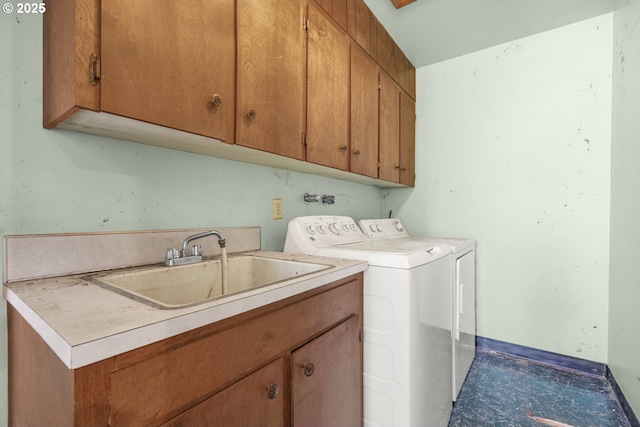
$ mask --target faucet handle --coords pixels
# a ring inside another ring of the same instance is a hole
[[[192,248],[191,252],[191,256],[202,256],[202,252],[201,245],[193,245]]]
[[[176,259],[179,258],[179,254],[177,249],[173,248],[167,248],[166,253],[165,259],[168,260]]]

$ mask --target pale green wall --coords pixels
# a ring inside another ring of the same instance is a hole
[[[614,13],[614,44],[612,142],[611,241],[610,274],[609,365],[616,379],[636,414],[640,416],[640,255],[638,247],[640,237],[640,84],[640,1],[626,1],[620,2],[620,9]]]
[[[262,227],[262,249],[283,250],[287,221],[297,215],[342,214],[358,218],[381,216],[382,192],[374,187],[207,157],[126,142],[61,131],[48,131],[41,128],[42,93],[42,21],[41,16],[8,14],[1,13],[0,22],[0,235],[15,234],[134,230],[199,227],[257,225]],[[0,425],[6,424],[6,318],[4,304],[0,304],[0,421]],[[302,199],[304,192],[336,195],[338,203],[329,207],[320,203],[305,205]],[[282,198],[285,220],[271,220],[271,198]]]
[[[467,237],[477,239],[477,335],[606,363],[608,319],[610,138],[611,94],[612,19],[610,14],[418,69],[417,74],[417,188],[391,190],[385,199],[384,211],[401,217],[412,234]]]

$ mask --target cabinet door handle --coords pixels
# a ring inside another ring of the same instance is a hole
[[[217,107],[221,106],[223,103],[223,98],[218,94],[214,94],[212,98],[212,104]]]
[[[279,392],[280,387],[279,386],[277,383],[272,383],[274,384],[271,384],[268,390],[268,398],[271,400],[275,399]]]
[[[256,115],[256,111],[252,108],[250,108],[249,110],[248,108],[247,117],[249,119],[254,119]]]
[[[304,374],[309,377],[314,373],[315,368],[313,363],[308,363],[304,368]]]
[[[342,145],[340,148],[340,149],[342,152],[346,152],[347,150],[347,145]]]
[[[354,154],[357,158],[360,154],[360,151],[361,150],[357,149],[354,151]]]

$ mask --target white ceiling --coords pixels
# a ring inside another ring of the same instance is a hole
[[[364,0],[367,5],[397,43],[412,63],[417,68],[546,31],[607,13],[613,10],[617,0],[418,0],[400,9],[395,9],[390,0]]]

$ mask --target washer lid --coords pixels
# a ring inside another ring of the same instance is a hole
[[[369,265],[376,266],[403,269],[409,269],[424,265],[451,254],[451,250],[447,245],[437,244],[427,244],[402,240],[392,241],[386,240],[372,240],[348,244],[318,248],[314,255],[361,260],[367,261]]]

